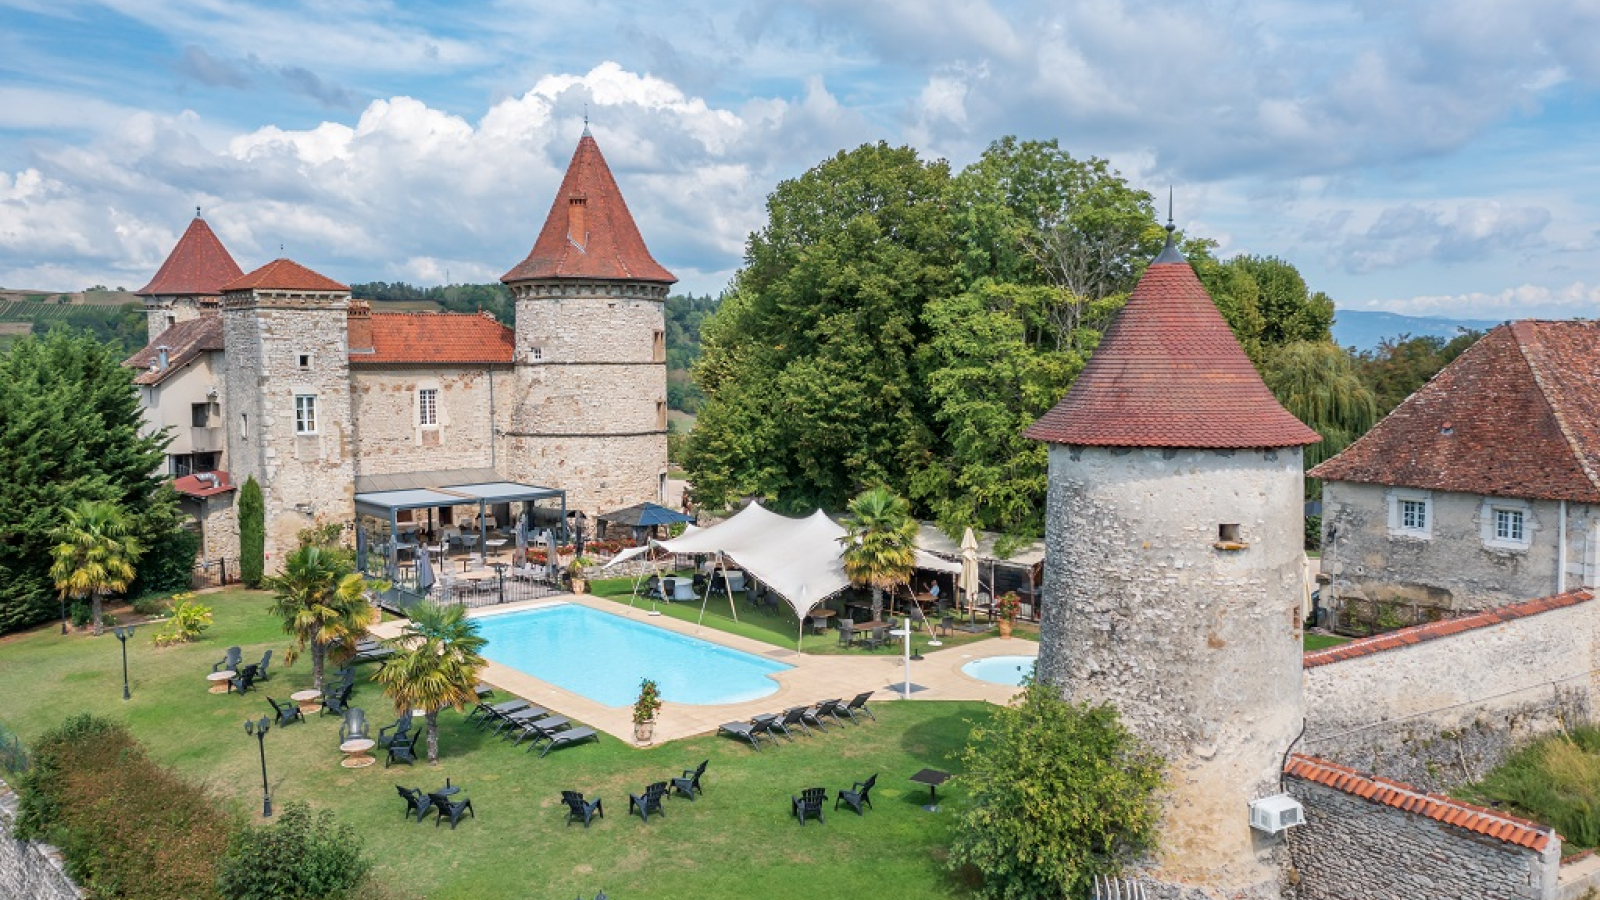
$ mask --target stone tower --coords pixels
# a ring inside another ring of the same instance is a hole
[[[197,206],[194,219],[150,282],[134,294],[143,297],[147,318],[147,338],[153,342],[170,325],[199,317],[203,312],[216,312],[222,287],[243,274],[240,268],[202,217]]]
[[[228,426],[228,460],[237,485],[254,475],[262,488],[265,505],[266,570],[275,571],[285,553],[295,548],[298,531],[317,523],[348,520],[354,494],[354,469],[350,446],[351,404],[347,333],[350,288],[286,259],[278,259],[222,287]]]
[[[1248,801],[1277,793],[1282,757],[1302,727],[1301,612],[1303,525],[1302,448],[1320,437],[1281,407],[1261,379],[1169,234],[1167,247],[1148,269],[1067,396],[1028,430],[1027,436],[1049,443],[1045,609],[1038,674],[1074,700],[1112,703],[1130,728],[1166,758],[1169,778],[1157,857],[1149,861],[1145,876],[1169,887],[1161,896],[1256,898],[1279,897],[1278,842],[1248,828]]]
[[[567,489],[569,509],[595,513],[640,502],[660,500],[666,472],[666,396],[664,301],[675,277],[652,259],[595,139],[585,128],[543,227],[529,255],[500,280],[510,287],[516,303],[515,363],[518,389],[507,432],[506,475],[514,480]]]

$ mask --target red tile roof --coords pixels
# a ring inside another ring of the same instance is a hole
[[[374,313],[370,315],[372,352],[364,353],[352,343],[349,359],[352,365],[377,364],[510,364],[514,355],[514,331],[486,314],[414,313]]]
[[[221,290],[225,292],[255,289],[274,290],[332,292],[349,292],[350,288],[288,259],[279,258],[224,285]]]
[[[1521,321],[1496,327],[1343,452],[1314,468],[1308,475],[1326,480],[1371,483],[1519,498],[1600,502],[1600,322]]]
[[[1546,612],[1570,607],[1593,600],[1593,594],[1584,590],[1573,590],[1565,593],[1509,605],[1481,613],[1405,628],[1368,638],[1304,654],[1303,667],[1310,668],[1361,657],[1417,644]]]
[[[208,473],[186,475],[173,480],[172,485],[177,492],[192,497],[202,498],[232,491],[236,489],[227,472],[218,470]],[[211,484],[202,478],[202,474],[215,477],[217,484]]]
[[[241,275],[240,268],[205,221],[197,215],[150,282],[134,293],[143,296],[166,295],[218,295],[224,285]]]
[[[641,236],[622,195],[594,139],[585,131],[579,142],[544,225],[529,255],[500,279],[507,283],[535,279],[564,278],[600,278],[672,283],[677,279],[653,259]]]
[[[220,351],[224,349],[223,324],[220,316],[213,314],[173,324],[161,332],[146,346],[124,361],[123,365],[142,370],[132,379],[137,385],[158,385],[200,354],[209,351]],[[159,349],[162,345],[168,348],[168,365],[164,370],[151,371],[151,363],[159,361]]]
[[[1282,407],[1265,385],[1187,261],[1165,262],[1166,254],[1146,269],[1129,300],[1064,398],[1025,432],[1028,438],[1062,444],[1120,447],[1255,448],[1302,446],[1318,442],[1321,438]]]
[[[1362,773],[1354,769],[1314,757],[1292,754],[1284,770],[1288,775],[1326,786],[1369,801],[1422,816],[1507,843],[1542,853],[1558,835],[1552,827],[1494,810],[1477,806],[1439,794],[1426,793],[1408,784]]]

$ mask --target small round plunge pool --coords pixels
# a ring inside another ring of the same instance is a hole
[[[962,666],[961,670],[964,674],[981,681],[1011,686],[1021,686],[1024,677],[1032,674],[1036,658],[1032,656],[1010,655],[1003,655],[972,660]]]

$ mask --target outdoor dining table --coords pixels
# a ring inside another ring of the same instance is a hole
[[[367,752],[377,745],[372,739],[362,739],[347,740],[339,746],[339,750],[347,755],[340,765],[345,768],[363,768],[374,764],[377,760]]]
[[[318,711],[321,704],[322,692],[313,688],[292,693],[289,698],[297,703],[302,714],[310,714]]]
[[[218,694],[228,693],[229,689],[228,683],[237,673],[233,670],[223,670],[217,672],[209,673],[206,677],[210,685],[207,693]]]

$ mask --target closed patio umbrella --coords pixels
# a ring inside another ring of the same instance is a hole
[[[363,525],[357,529],[356,536],[356,565],[359,572],[365,572],[367,565],[368,543],[368,537],[366,529]]]
[[[978,547],[976,537],[971,527],[966,527],[960,546],[961,554],[961,571],[958,585],[969,608],[973,610],[973,619],[975,622],[975,609],[973,609],[973,599],[980,589],[978,562]]]
[[[526,555],[528,539],[527,524],[525,515],[518,518],[515,530],[515,534],[517,545],[517,554],[516,558],[519,565],[526,560]]]
[[[416,556],[418,591],[425,595],[434,583],[435,579],[429,554],[425,548]]]
[[[553,584],[559,576],[558,567],[558,549],[554,529],[546,530],[548,577]]]

